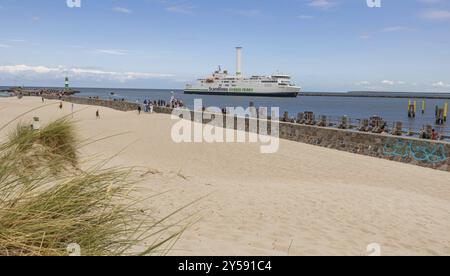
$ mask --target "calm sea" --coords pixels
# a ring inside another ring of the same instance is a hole
[[[124,98],[128,101],[134,102],[138,101],[142,103],[145,99],[154,100],[162,99],[168,101],[173,91],[176,98],[181,99],[189,108],[193,108],[194,103],[194,99],[203,99],[203,106],[230,107],[238,107],[236,106],[248,107],[250,101],[254,102],[257,107],[261,106],[268,107],[279,107],[281,114],[286,111],[294,118],[298,112],[311,111],[318,115],[324,115],[331,116],[332,121],[336,121],[340,117],[346,115],[356,124],[359,119],[368,118],[374,115],[382,116],[392,127],[392,123],[396,121],[402,121],[405,129],[411,128],[416,131],[423,127],[424,124],[434,124],[435,118],[435,105],[442,107],[446,101],[450,102],[450,100],[426,99],[426,111],[423,116],[420,111],[422,103],[422,99],[417,99],[417,117],[414,119],[409,119],[407,115],[408,99],[390,98],[339,97],[329,97],[313,96],[293,98],[238,97],[228,96],[211,96],[185,95],[182,90],[156,90],[124,89],[73,88],[82,92],[76,96],[84,97],[97,96],[103,99],[120,99]],[[447,136],[450,136],[450,120],[442,127],[435,127]]]
[[[236,106],[248,107],[250,101],[254,102],[257,107],[261,106],[266,107],[279,107],[281,113],[287,111],[291,116],[295,116],[298,112],[311,111],[318,115],[324,115],[331,116],[331,120],[338,120],[339,117],[346,115],[355,123],[359,119],[368,118],[374,115],[377,115],[382,117],[391,124],[396,121],[402,121],[406,129],[411,127],[414,131],[422,128],[424,124],[434,124],[435,118],[435,105],[442,107],[447,100],[430,99],[426,100],[426,111],[423,116],[420,111],[423,100],[417,99],[417,109],[418,113],[416,119],[409,119],[407,115],[408,105],[408,99],[388,98],[341,97],[317,97],[313,96],[293,98],[277,98],[221,96],[185,95],[182,90],[149,90],[127,89],[97,89],[83,88],[78,90],[82,92],[77,95],[82,97],[97,96],[104,99],[119,99],[124,98],[129,101],[135,102],[137,101],[142,102],[146,99],[153,100],[163,99],[167,101],[169,100],[173,91],[176,98],[181,99],[189,108],[193,108],[194,103],[194,99],[203,99],[203,106],[230,107],[238,107]],[[446,128],[450,126],[450,121],[441,129],[447,132]]]

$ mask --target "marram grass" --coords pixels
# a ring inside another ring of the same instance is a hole
[[[37,172],[50,170],[52,173],[56,174],[68,169],[72,169],[76,167],[78,162],[77,149],[79,145],[76,136],[74,128],[71,122],[66,119],[59,119],[49,124],[40,131],[34,131],[30,126],[21,123],[17,125],[16,129],[9,134],[8,141],[0,146],[0,151],[5,155],[9,157],[12,162],[16,165],[19,172],[35,174]]]
[[[0,143],[0,256],[69,256],[68,247],[72,244],[79,246],[81,255],[107,256],[112,255],[166,255],[184,230],[180,225],[184,220],[169,224],[168,220],[180,210],[160,219],[153,219],[147,210],[140,209],[141,202],[132,196],[135,192],[133,187],[138,177],[133,169],[121,168],[103,169],[101,165],[84,172],[79,167],[77,149],[80,145],[72,123],[66,119],[60,119],[49,124],[38,131],[31,130],[29,126],[20,124],[11,132],[6,141]]]

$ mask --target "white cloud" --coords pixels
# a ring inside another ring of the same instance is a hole
[[[359,81],[361,82],[357,82],[353,85],[358,86],[370,86],[371,84],[371,82],[367,81]]]
[[[0,44],[0,48],[9,48],[12,46],[5,44]]]
[[[322,9],[328,9],[333,7],[337,5],[337,4],[335,1],[331,0],[311,0],[308,5],[311,7]]]
[[[392,33],[397,32],[414,31],[414,29],[402,26],[390,26],[382,29],[370,32],[363,33],[360,37],[362,39],[368,39],[376,36],[380,33]]]
[[[115,7],[114,6],[113,11],[120,13],[122,13],[129,14],[133,12],[129,9],[122,7]]]
[[[121,56],[129,54],[127,53],[129,52],[125,50],[111,49],[102,49],[95,51],[102,54],[115,55]]]
[[[363,34],[358,37],[361,39],[369,39],[372,37],[368,34]]]
[[[422,3],[429,4],[434,4],[441,3],[445,1],[448,1],[446,0],[419,0],[417,1]]]
[[[56,72],[60,70],[59,68],[51,68],[43,66],[38,66],[18,65],[14,65],[10,66],[0,66],[0,73],[19,74],[19,73],[30,72],[39,74],[43,74],[52,72]]]
[[[27,42],[27,40],[21,39],[10,39],[7,41],[18,43],[23,43]]]
[[[308,20],[306,19],[311,19],[316,18],[314,16],[310,15],[299,15],[298,17],[299,19]]]
[[[138,72],[122,72],[106,71],[93,69],[73,68],[68,70],[69,73],[78,76],[84,77],[88,76],[95,77],[110,79],[111,80],[126,81],[138,79],[145,79],[164,78],[173,77],[173,75],[169,74],[152,73]]]
[[[76,68],[66,68],[62,66],[56,67],[37,66],[21,65],[10,65],[8,66],[0,66],[0,73],[16,75],[18,74],[26,76],[37,76],[35,75],[50,77],[58,77],[56,78],[64,77],[68,73],[69,75],[81,78],[92,78],[98,80],[108,80],[124,82],[139,79],[146,79],[167,78],[174,77],[174,75],[161,73],[137,72],[126,72],[108,71],[96,69]]]
[[[401,26],[390,26],[392,27],[387,27],[381,30],[381,32],[395,32],[406,31],[410,30],[409,28]]]
[[[395,81],[389,80],[383,80],[381,83],[385,85],[390,85],[391,86],[395,85]]]
[[[193,8],[195,7],[191,6],[182,4],[175,4],[165,8],[165,10],[169,12],[181,14],[188,15],[192,15],[193,13]]]
[[[384,80],[380,82],[384,85],[392,86],[399,85],[404,85],[408,84],[404,81],[400,81],[388,80]]]
[[[433,83],[432,86],[436,88],[450,88],[450,84],[445,83],[442,81],[438,81],[440,82]]]
[[[423,19],[428,20],[439,21],[450,20],[450,11],[444,10],[440,10],[434,9],[436,10],[428,10],[421,13],[420,16]]]

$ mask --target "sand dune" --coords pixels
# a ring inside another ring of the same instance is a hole
[[[111,161],[111,165],[134,166],[144,166],[153,169],[154,174],[148,174],[142,186],[149,194],[170,190],[172,191],[147,203],[158,214],[162,215],[206,195],[209,195],[183,212],[185,216],[198,210],[201,220],[187,230],[172,252],[174,255],[366,255],[367,244],[380,243],[382,255],[450,255],[450,173],[287,141],[282,141],[278,154],[260,155],[259,144],[173,144],[170,133],[173,122],[169,116],[157,114],[139,116],[134,112],[122,112],[101,108],[75,105],[77,126],[82,137],[93,139],[121,133],[128,133],[82,148],[84,157],[100,154],[105,157],[113,155],[125,148],[121,154]],[[42,104],[39,98],[26,98],[21,100],[15,99],[0,99],[0,126],[16,116]],[[72,105],[66,102],[62,111],[57,108],[58,102],[54,104],[26,115],[24,119],[39,116],[44,123],[53,118],[70,114]],[[101,119],[96,121],[95,112],[100,109]]]

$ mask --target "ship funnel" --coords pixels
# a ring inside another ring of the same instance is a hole
[[[236,47],[236,75],[239,76],[242,74],[241,67],[241,57],[242,47]]]

